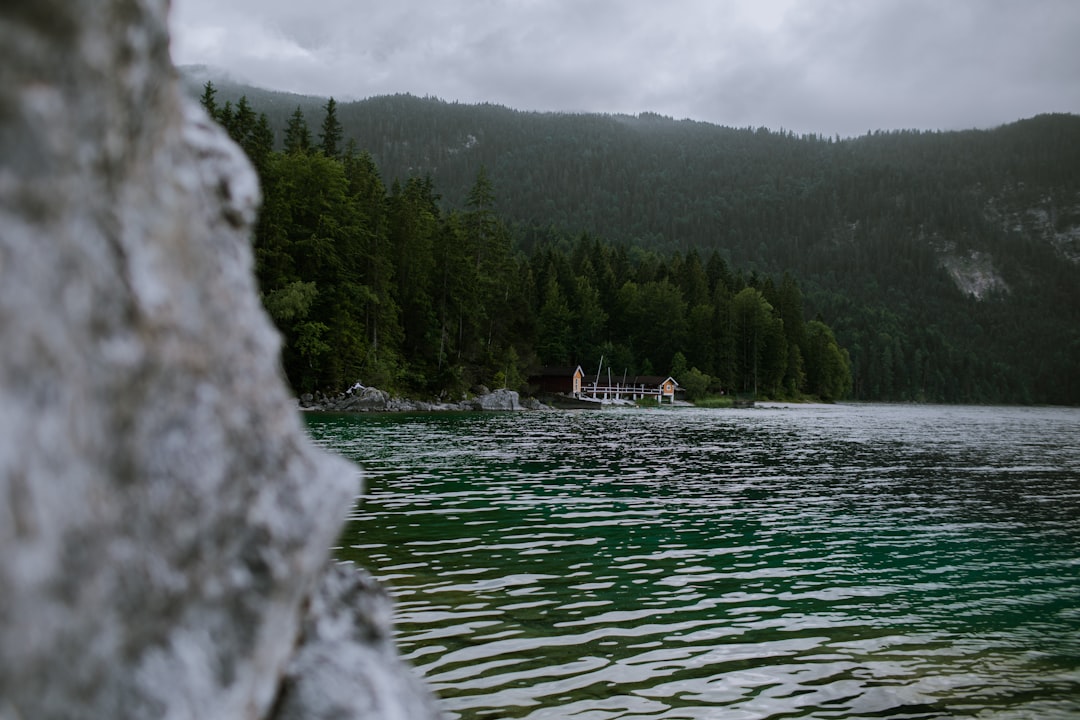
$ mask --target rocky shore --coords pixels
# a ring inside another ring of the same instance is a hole
[[[328,396],[321,393],[305,394],[298,399],[300,410],[316,412],[430,412],[491,411],[545,410],[550,408],[534,398],[521,399],[518,392],[504,388],[492,391],[484,387],[477,387],[474,396],[455,402],[414,400],[390,395],[386,390],[357,384],[337,396]]]

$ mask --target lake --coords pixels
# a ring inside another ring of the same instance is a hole
[[[317,442],[363,465],[368,489],[353,511],[336,554],[364,565],[389,586],[396,601],[398,642],[403,654],[434,687],[449,718],[609,719],[774,718],[1080,718],[1080,409],[865,405],[764,406],[745,410],[673,409],[425,415],[312,415],[308,427]]]

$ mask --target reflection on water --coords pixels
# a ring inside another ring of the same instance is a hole
[[[451,718],[864,718],[1027,718],[1080,717],[1080,410],[869,406],[805,406],[737,411],[671,410],[408,416],[315,416],[309,422],[316,441],[360,462],[367,470],[368,494],[358,502],[338,553],[368,567],[393,588],[401,649],[437,690]]]

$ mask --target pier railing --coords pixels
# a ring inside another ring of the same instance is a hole
[[[656,398],[658,403],[662,403],[665,396],[662,387],[653,387],[642,385],[628,385],[620,384],[608,385],[588,384],[582,386],[581,395],[598,399],[611,399],[618,400],[625,399],[634,401],[646,398]],[[673,395],[666,395],[674,402]]]

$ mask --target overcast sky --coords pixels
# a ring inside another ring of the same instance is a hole
[[[1043,112],[1080,112],[1080,0],[428,0],[172,0],[173,57],[177,64],[203,64],[224,69],[237,79],[269,88],[347,100],[403,92],[470,103],[489,102],[524,110],[632,113],[646,111],[739,127],[747,126],[849,136],[875,129],[958,129],[992,127]]]

